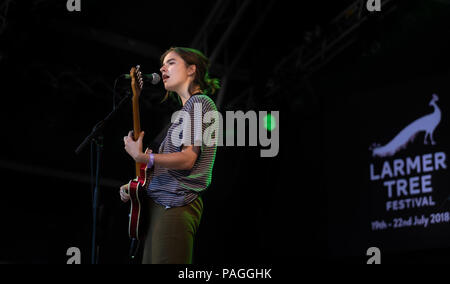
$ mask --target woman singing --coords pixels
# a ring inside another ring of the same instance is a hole
[[[144,133],[142,131],[138,140],[134,141],[131,131],[124,139],[125,151],[138,163],[145,163],[149,168],[154,167],[154,169],[148,189],[148,208],[150,216],[144,247],[142,263],[171,263],[186,264],[192,262],[194,238],[198,229],[203,210],[203,202],[200,194],[205,191],[211,182],[213,166],[217,147],[217,143],[212,145],[201,140],[202,135],[196,135],[198,121],[194,123],[195,117],[203,118],[206,113],[217,111],[215,104],[206,94],[212,94],[220,88],[217,79],[211,79],[208,74],[209,60],[198,50],[188,48],[176,47],[168,49],[161,57],[161,72],[164,86],[167,91],[165,99],[171,95],[177,95],[182,103],[181,113],[187,114],[180,119],[172,119],[172,123],[157,153],[153,153],[148,148],[144,154],[142,143]],[[129,198],[127,185],[123,185],[120,190],[121,201],[127,202]],[[202,134],[207,127],[202,118],[201,125]]]

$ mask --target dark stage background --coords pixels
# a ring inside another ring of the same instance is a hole
[[[423,262],[446,261],[450,245],[448,222],[420,232],[406,229],[374,234],[369,227],[378,202],[372,195],[372,185],[368,180],[371,157],[368,148],[372,142],[386,143],[408,123],[433,111],[428,105],[433,93],[438,93],[443,120],[434,133],[438,145],[423,145],[423,132],[404,156],[433,151],[448,151],[448,121],[446,117],[449,67],[449,22],[450,2],[444,0],[382,1],[382,11],[368,13],[365,1],[120,1],[81,1],[81,12],[67,12],[65,1],[6,1],[0,4],[0,55],[2,143],[0,149],[0,163],[3,185],[0,213],[3,232],[0,236],[0,261],[6,263],[66,263],[68,247],[80,247],[83,263],[90,263],[92,223],[92,190],[90,182],[90,146],[77,155],[75,151],[94,126],[111,111],[115,102],[129,90],[128,81],[118,80],[115,97],[113,89],[116,78],[138,63],[146,73],[159,72],[159,56],[171,46],[189,46],[199,49],[212,59],[211,76],[221,79],[223,91],[212,96],[221,111],[279,111],[280,150],[276,157],[260,158],[261,147],[218,147],[212,183],[204,197],[205,208],[195,245],[194,262],[200,264],[259,264],[309,262],[366,263],[366,249],[372,246],[381,248],[383,262]],[[99,225],[100,263],[126,263],[129,243],[127,232],[128,205],[121,202],[118,194],[119,186],[128,182],[134,171],[134,164],[123,148],[123,137],[132,127],[131,104],[127,104],[105,128],[101,171]],[[146,87],[141,96],[141,123],[145,133],[144,143],[157,150],[164,129],[177,105],[175,101],[160,102],[165,93],[161,85]],[[448,173],[443,171],[434,185],[441,211],[447,211]],[[399,238],[406,241],[397,249]]]

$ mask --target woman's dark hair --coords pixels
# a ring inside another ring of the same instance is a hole
[[[171,47],[161,56],[160,60],[162,65],[165,57],[171,52],[175,52],[185,61],[187,65],[195,65],[196,69],[195,76],[193,81],[189,87],[189,92],[191,96],[196,86],[199,86],[202,91],[203,89],[204,94],[210,95],[215,93],[220,87],[219,80],[215,78],[210,78],[208,72],[210,63],[208,58],[204,54],[198,50],[192,48],[178,47]],[[168,91],[165,96],[163,100],[164,101],[173,93]]]

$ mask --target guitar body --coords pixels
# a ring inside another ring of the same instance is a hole
[[[129,235],[131,239],[141,240],[145,237],[146,221],[148,217],[148,211],[146,207],[147,190],[150,179],[150,171],[152,171],[145,166],[147,165],[141,165],[141,174],[136,179],[129,181],[129,192],[131,204],[130,208],[129,229]]]

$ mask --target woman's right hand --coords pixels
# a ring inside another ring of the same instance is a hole
[[[128,202],[130,199],[130,195],[128,194],[129,190],[128,185],[129,187],[129,184],[125,184],[120,187],[120,192],[119,190],[121,199],[124,202]]]

